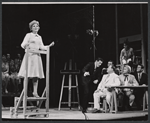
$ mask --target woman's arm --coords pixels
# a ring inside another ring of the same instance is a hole
[[[122,60],[123,54],[123,50],[121,50],[120,57],[120,64],[122,64]]]
[[[133,63],[135,59],[134,51],[132,47],[131,50],[131,54]]]
[[[40,45],[39,49],[43,50],[47,50],[48,46],[44,46],[41,35],[40,38]]]
[[[31,34],[27,33],[23,40],[22,44],[21,42],[21,47],[24,49],[28,48],[26,47],[29,46],[28,40],[29,42],[30,35]]]

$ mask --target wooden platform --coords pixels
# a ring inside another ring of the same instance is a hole
[[[80,111],[76,108],[70,110],[69,108],[62,108],[59,112],[58,108],[54,108],[49,110],[49,115],[48,117],[44,117],[41,115],[40,115],[36,117],[30,117],[27,119],[25,120],[50,120],[48,119],[53,120],[107,120],[125,120],[136,121],[141,120],[139,121],[144,121],[148,120],[148,111],[119,111],[119,112],[115,114],[111,113],[90,113],[90,112],[85,114],[85,115]],[[2,113],[2,120],[19,120],[23,119],[24,121],[23,115],[21,114],[18,115],[18,118],[11,118],[10,113],[10,112],[9,108],[3,108]],[[41,112],[45,111],[45,109],[40,109],[40,113]]]

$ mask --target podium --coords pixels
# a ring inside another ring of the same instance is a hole
[[[78,81],[78,79],[77,75],[80,74],[80,70],[77,70],[77,67],[75,62],[74,67],[73,69],[72,60],[69,60],[69,69],[67,69],[67,62],[65,63],[64,70],[60,70],[60,74],[61,74],[63,75],[62,82],[60,97],[59,101],[59,105],[58,110],[60,110],[61,106],[61,104],[68,104],[68,106],[71,110],[71,105],[72,103],[77,104],[78,104],[78,108],[80,104],[79,97]],[[64,89],[68,89],[68,101],[66,102],[62,102],[63,93]],[[72,95],[71,93],[73,88],[76,89],[77,97],[77,102],[72,102]],[[68,85],[66,87],[65,82],[66,77],[70,77],[68,79],[68,81],[66,81]],[[75,85],[73,85],[73,78],[75,81]]]
[[[49,82],[50,78],[49,73],[50,73],[49,69],[50,61],[50,47],[48,47],[46,51],[39,50],[35,50],[29,49],[27,47],[26,56],[26,76],[24,78],[24,86],[21,94],[20,97],[15,97],[14,107],[11,107],[10,109],[10,113],[11,117],[13,117],[17,118],[19,113],[19,110],[23,111],[21,113],[23,114],[23,118],[28,118],[30,117],[42,115],[42,116],[47,117],[49,116]],[[28,70],[28,61],[29,53],[45,54],[46,56],[46,86],[41,97],[35,98],[37,97],[29,97],[27,96],[28,84],[28,75],[27,77],[28,73],[27,74]],[[45,111],[39,111],[39,109],[40,109],[43,102],[44,100],[45,102],[45,107],[46,107]],[[33,101],[37,102],[37,106],[33,106],[32,101]],[[27,106],[27,102],[29,102],[31,106]],[[54,44],[50,45],[53,46],[53,45]],[[35,112],[32,111],[35,110]]]

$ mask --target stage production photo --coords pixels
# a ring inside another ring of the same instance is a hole
[[[33,120],[52,121],[62,120],[81,121],[87,120],[102,121],[148,121],[148,33],[148,2],[138,2],[134,3],[128,2],[109,2],[105,3],[99,2],[69,2],[71,3],[57,2],[2,2],[2,42],[2,51],[1,56],[2,60],[1,77],[1,117],[2,121],[14,121],[25,120],[29,121]]]

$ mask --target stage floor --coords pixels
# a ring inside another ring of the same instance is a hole
[[[43,115],[39,115],[38,117],[30,117],[26,120],[34,120],[38,119],[45,120],[77,120],[133,120],[148,120],[148,111],[119,111],[115,114],[116,113],[85,113],[85,116],[82,112],[75,108],[70,110],[69,108],[61,108],[61,110],[56,109],[58,108],[52,108],[54,109],[49,109],[49,116],[47,117],[43,117]],[[17,120],[24,119],[22,113],[19,113],[18,117],[17,118],[13,117],[13,119],[10,114],[10,109],[8,108],[2,110],[2,120]],[[43,112],[46,110],[44,109],[40,109],[39,112]]]

